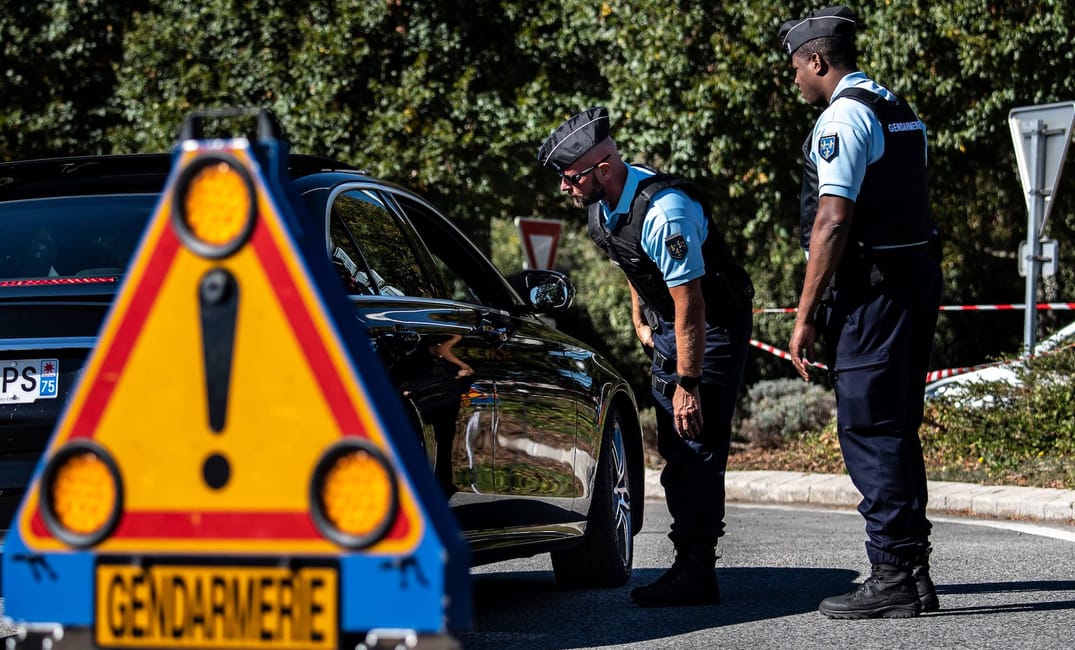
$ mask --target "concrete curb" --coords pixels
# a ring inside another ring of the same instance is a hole
[[[1075,524],[1075,490],[1002,486],[990,486],[930,480],[928,513],[949,514],[1035,521],[1070,525]],[[834,475],[784,471],[733,471],[726,474],[726,493],[728,503],[802,504],[829,507],[857,507],[861,497],[846,474]],[[664,500],[664,491],[659,479],[660,470],[646,468],[645,494],[646,500]]]

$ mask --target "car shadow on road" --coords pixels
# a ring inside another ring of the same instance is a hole
[[[940,584],[936,585],[943,609],[930,616],[950,616],[1013,612],[1053,611],[1070,609],[1075,610],[1075,581],[1066,580],[1062,581],[1024,581],[954,584]],[[987,596],[988,603],[963,607],[952,607],[944,596]],[[1012,602],[995,602],[1007,596],[1011,596]],[[1059,598],[1045,599],[1050,593]],[[1034,598],[1033,602],[1027,602],[1025,598]]]
[[[465,648],[572,648],[640,643],[705,629],[816,611],[819,602],[825,597],[854,590],[858,572],[842,569],[787,567],[720,567],[718,571],[722,600],[721,605],[662,608],[640,608],[630,600],[630,589],[653,582],[664,569],[636,569],[627,587],[607,590],[567,590],[557,587],[550,572],[541,571],[473,575],[473,623],[471,631],[460,638]]]

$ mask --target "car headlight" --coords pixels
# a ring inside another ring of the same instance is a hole
[[[315,469],[311,483],[311,512],[318,529],[329,539],[347,548],[358,549],[371,546],[384,537],[397,518],[399,497],[396,473],[382,452],[365,439],[348,439],[333,446],[324,454]]]
[[[100,445],[87,441],[73,441],[62,448],[50,459],[45,468],[41,484],[41,511],[46,525],[56,538],[75,547],[90,547],[100,542],[113,531],[120,517],[123,498],[122,483],[114,460]]]

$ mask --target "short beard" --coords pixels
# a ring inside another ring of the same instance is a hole
[[[577,208],[586,208],[605,198],[606,194],[605,188],[598,183],[594,178],[594,190],[587,194],[576,196],[572,196],[572,203]]]

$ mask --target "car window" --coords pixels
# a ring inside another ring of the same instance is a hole
[[[353,190],[338,194],[331,205],[329,232],[331,257],[352,293],[367,295],[387,295],[429,297],[435,295],[431,282],[425,274],[406,231],[406,226],[387,208],[376,194],[367,190]]]
[[[158,199],[156,195],[100,195],[20,200],[0,203],[0,280],[15,280],[119,275],[124,272],[145,228],[146,223]]]
[[[453,300],[503,309],[518,305],[519,301],[498,271],[457,228],[446,219],[421,202],[401,193],[393,195],[422,238],[447,284]]]

